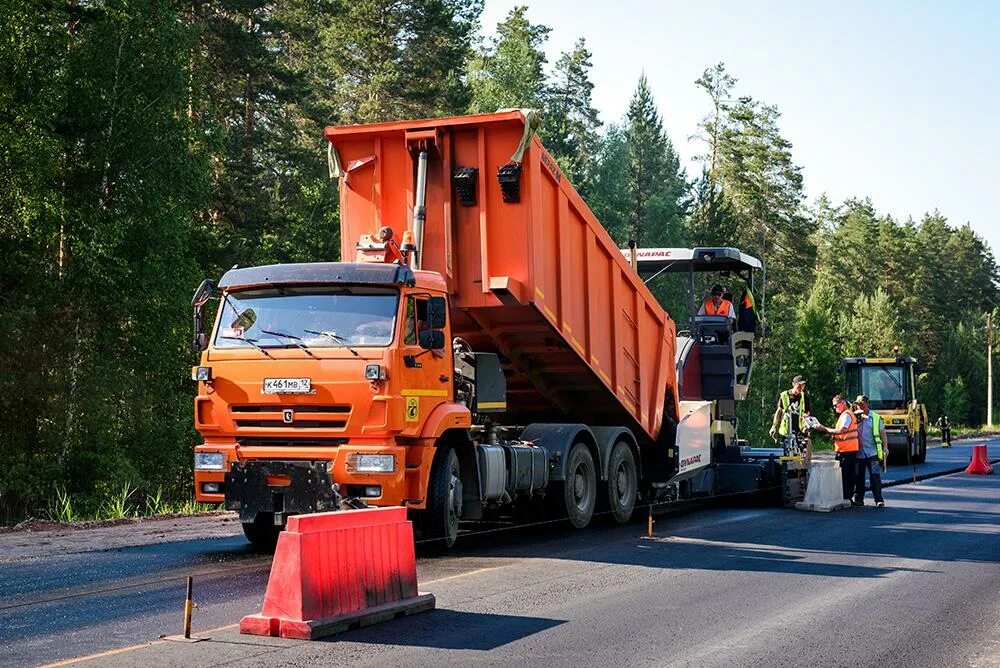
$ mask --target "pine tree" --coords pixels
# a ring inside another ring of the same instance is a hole
[[[461,74],[471,53],[471,44],[482,8],[482,0],[426,0],[422,1],[370,0],[363,2],[331,0],[330,6],[322,12],[323,27],[321,31],[317,78],[327,77],[326,88],[332,97],[334,109],[330,122],[358,123],[462,113],[469,101],[469,92]]]
[[[718,150],[721,137],[728,122],[728,107],[730,103],[729,96],[738,80],[727,72],[724,63],[720,62],[713,67],[707,68],[695,83],[709,95],[712,103],[712,110],[710,114],[703,118],[699,125],[700,134],[694,136],[707,145],[708,149],[706,155],[702,156],[708,181],[713,184],[715,180],[715,170],[718,163]]]
[[[578,39],[572,51],[562,54],[555,67],[555,81],[548,91],[544,123],[539,131],[544,143],[584,199],[588,200],[593,193],[600,139],[599,134],[600,123],[597,110],[592,107],[592,93],[594,86],[589,77],[591,66],[591,56],[583,39]]]
[[[668,243],[679,238],[681,222],[686,208],[686,184],[677,155],[662,126],[662,120],[654,101],[644,73],[640,79],[627,111],[625,133],[629,158],[627,181],[630,200],[629,217],[629,235],[639,245],[655,245]]]
[[[468,79],[471,92],[470,113],[491,113],[503,108],[543,108],[545,99],[545,82],[544,65],[548,62],[542,49],[551,28],[531,23],[526,17],[527,6],[518,6],[511,10],[506,19],[497,25],[497,34],[488,46],[473,57],[469,67]]]
[[[630,236],[629,227],[630,197],[627,177],[630,167],[628,144],[624,129],[619,124],[609,124],[599,142],[598,165],[595,175],[594,190],[587,202],[598,219],[620,247],[625,247]]]

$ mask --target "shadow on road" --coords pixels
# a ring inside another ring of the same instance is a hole
[[[995,480],[962,475],[941,481],[934,487],[927,483],[886,490],[887,508],[875,509],[869,496],[867,506],[831,513],[809,513],[777,508],[750,510],[715,504],[711,516],[719,521],[704,524],[701,510],[658,518],[653,541],[645,538],[644,521],[624,526],[599,525],[581,533],[554,526],[520,528],[515,536],[492,535],[468,537],[459,550],[459,554],[514,558],[553,558],[667,569],[767,572],[853,578],[883,577],[896,572],[939,572],[934,570],[893,564],[907,559],[951,562],[1000,563],[1000,507]],[[851,566],[849,557],[876,557],[889,558],[877,567]]]
[[[428,613],[417,615],[386,624],[356,630],[327,640],[333,642],[344,641],[382,645],[388,644],[406,646],[443,649],[487,651],[567,623],[563,620],[543,618],[480,613],[441,609],[437,609]]]

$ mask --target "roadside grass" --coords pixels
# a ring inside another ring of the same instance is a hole
[[[161,486],[152,493],[147,493],[144,498],[140,494],[140,489],[127,482],[120,487],[108,493],[102,499],[93,496],[71,495],[63,486],[57,486],[43,514],[45,520],[66,524],[78,522],[118,520],[173,515],[189,515],[220,510],[217,505],[197,502],[193,497],[174,499],[167,498]],[[12,518],[7,518],[9,524]]]
[[[952,425],[950,428],[952,438],[987,436],[1000,434],[1000,425],[961,426]],[[930,425],[928,429],[928,436],[940,438],[941,434],[941,428],[935,425]]]

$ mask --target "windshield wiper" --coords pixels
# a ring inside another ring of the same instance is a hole
[[[282,332],[265,330],[261,329],[260,331],[265,334],[287,338],[293,341],[296,346],[302,349],[305,353],[314,358],[316,357],[305,344],[301,343],[301,337]]]
[[[326,337],[338,343],[343,347],[349,350],[354,356],[359,356],[359,353],[350,346],[345,338],[340,336],[335,333],[326,331],[319,331],[304,329],[303,331],[307,333],[314,334]]]
[[[251,344],[255,348],[261,352],[266,356],[273,359],[273,356],[268,353],[264,348],[259,345],[257,339],[248,338],[243,336],[234,336],[220,335],[219,338],[240,340]]]
[[[888,371],[884,366],[878,366],[879,370],[881,371],[893,381],[900,390],[904,390],[902,383],[898,380],[890,373]]]

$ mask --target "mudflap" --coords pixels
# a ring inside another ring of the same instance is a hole
[[[274,513],[276,524],[283,524],[286,517],[292,515],[339,510],[340,498],[326,469],[326,461],[269,461],[234,462],[225,476],[225,504],[227,509],[239,512],[241,523],[253,522],[258,513]]]

